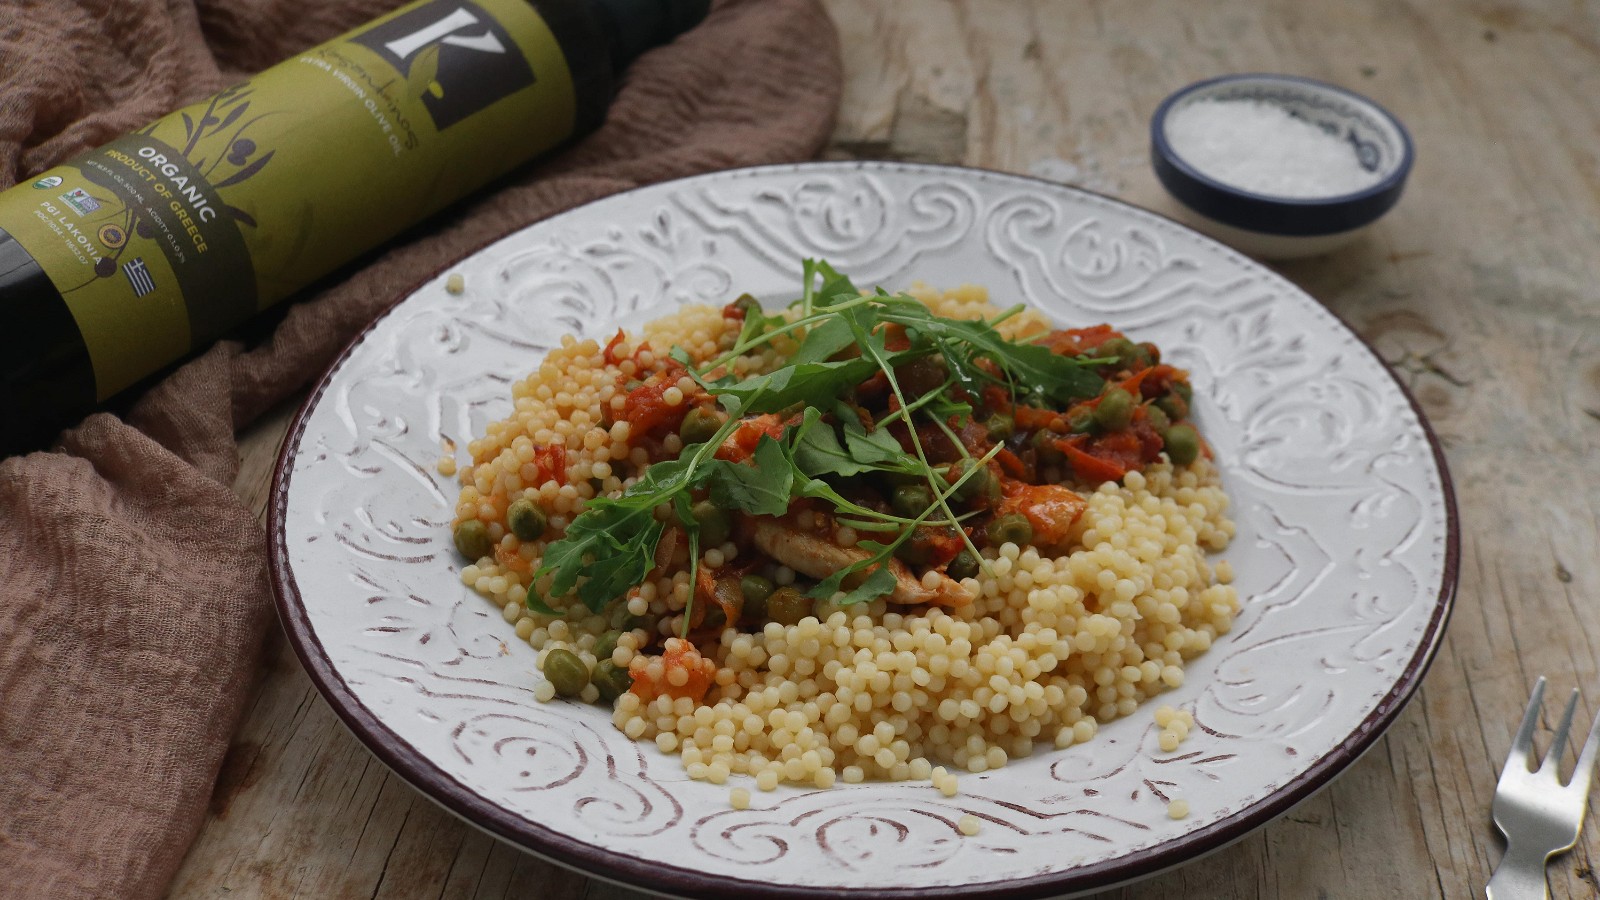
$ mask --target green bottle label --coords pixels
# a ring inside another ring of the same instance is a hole
[[[0,225],[35,258],[65,299],[87,344],[101,401],[405,228],[570,136],[577,111],[572,78],[561,47],[527,0],[421,0],[45,173],[0,195]]]

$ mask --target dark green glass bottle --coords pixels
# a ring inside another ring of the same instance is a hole
[[[503,174],[597,127],[604,119],[619,73],[639,55],[700,22],[710,0],[419,0],[210,97],[0,193],[0,303],[11,323],[0,331],[0,456],[37,449],[92,408],[210,343],[256,314]]]

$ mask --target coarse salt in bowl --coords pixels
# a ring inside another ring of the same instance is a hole
[[[1153,166],[1159,180],[1180,205],[1180,218],[1202,231],[1251,255],[1274,260],[1319,255],[1348,243],[1398,202],[1415,155],[1410,136],[1399,120],[1371,100],[1337,86],[1305,78],[1271,74],[1239,74],[1197,82],[1171,95],[1156,109],[1151,126]]]

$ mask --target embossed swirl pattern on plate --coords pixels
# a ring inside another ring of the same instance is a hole
[[[292,464],[283,541],[314,632],[343,681],[395,735],[488,802],[616,854],[719,875],[806,886],[866,888],[991,883],[1111,860],[1220,822],[1273,794],[1354,734],[1417,656],[1442,594],[1447,524],[1442,480],[1421,425],[1378,361],[1324,310],[1274,275],[1167,221],[1070,189],[982,173],[886,164],[736,171],[633,192],[537,225],[462,262],[466,293],[448,294],[440,276],[382,319],[342,364],[308,418]],[[456,486],[434,469],[445,439],[459,447],[509,409],[509,386],[566,333],[597,338],[685,301],[723,302],[744,290],[776,301],[795,290],[799,257],[821,255],[868,283],[987,284],[998,301],[1027,300],[1061,323],[1113,322],[1168,349],[1170,360],[1194,372],[1198,415],[1221,460],[1241,531],[1229,552],[1246,605],[1235,630],[1190,666],[1188,683],[1163,699],[1193,711],[1199,727],[1176,754],[1160,754],[1148,710],[1106,726],[1095,742],[1014,762],[998,773],[962,779],[962,794],[948,800],[923,785],[868,785],[756,794],[750,810],[729,809],[726,788],[687,781],[676,761],[626,739],[596,707],[533,701],[534,654],[487,604],[460,584],[446,531]],[[961,838],[953,824],[966,813],[984,821],[977,838]],[[1167,819],[1167,798],[1190,800],[1190,818]]]

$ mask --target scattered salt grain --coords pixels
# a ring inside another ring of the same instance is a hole
[[[1363,168],[1353,147],[1337,134],[1330,134],[1312,122],[1297,118],[1281,105],[1265,101],[1204,99],[1185,105],[1170,114],[1166,123],[1166,136],[1176,154],[1203,174],[1234,187],[1264,195],[1288,198],[1334,197],[1368,188],[1378,181],[1378,173]]]

